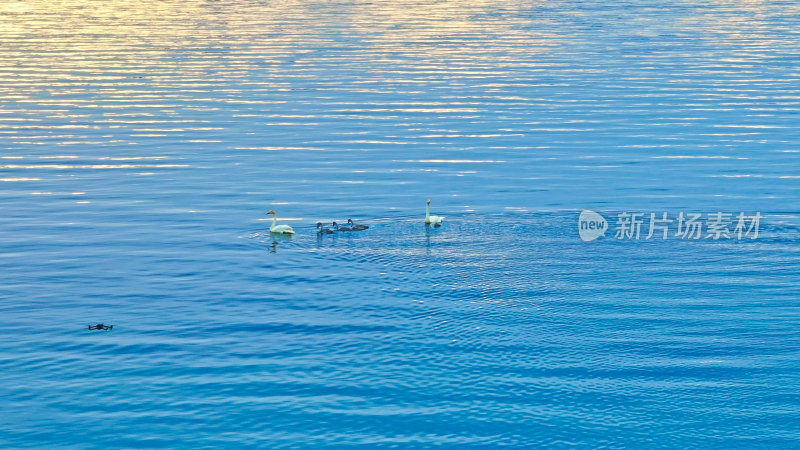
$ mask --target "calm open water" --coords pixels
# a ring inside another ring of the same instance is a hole
[[[184,447],[347,448],[363,447],[528,448],[539,446],[610,448],[787,448],[800,446],[800,350],[800,5],[790,1],[357,1],[7,0],[0,7],[0,446],[56,448]],[[612,235],[590,244],[578,239],[577,214],[586,207],[611,219],[620,211],[763,213],[758,240],[614,240]],[[314,223],[351,218],[372,226],[366,232],[316,237]],[[273,209],[299,232],[291,238],[270,237],[265,211]],[[421,224],[427,198],[447,222],[437,230]],[[87,324],[114,324],[112,332],[88,333]]]

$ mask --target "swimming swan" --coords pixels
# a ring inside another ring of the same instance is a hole
[[[324,227],[322,223],[318,222],[316,226],[317,226],[318,230],[318,234],[322,235],[323,234],[333,234],[334,232],[330,228]]]
[[[350,225],[352,231],[362,231],[368,229],[369,227],[368,225],[356,224],[351,220],[353,219],[348,219],[347,224]]]
[[[441,225],[441,222],[446,218],[443,216],[430,216],[430,200],[427,200],[426,212],[425,219],[425,224],[439,226]]]
[[[274,210],[267,211],[267,215],[272,214],[273,216],[273,221],[270,227],[270,232],[274,233],[283,234],[293,234],[295,233],[291,226],[287,225],[277,225],[277,216]]]
[[[333,226],[335,231],[342,232],[350,232],[354,229],[346,226],[340,226],[337,222],[333,221],[332,226]]]

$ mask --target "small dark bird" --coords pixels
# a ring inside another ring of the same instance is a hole
[[[335,232],[329,228],[325,227],[322,226],[324,225],[320,222],[318,222],[317,225],[318,230],[318,234],[332,234]]]
[[[343,226],[338,225],[338,223],[334,221],[332,224],[333,228],[334,226],[335,231],[344,232],[349,232],[353,231],[353,229],[349,227]]]
[[[94,325],[89,325],[88,327],[88,331],[109,331],[113,329],[113,325],[105,325],[101,323],[93,326]]]
[[[350,225],[351,229],[354,231],[362,231],[367,229],[370,227],[367,225],[356,224],[351,220],[353,219],[348,219],[347,224]]]

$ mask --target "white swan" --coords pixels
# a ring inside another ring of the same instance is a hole
[[[273,216],[273,221],[270,227],[270,232],[274,233],[285,234],[293,234],[295,233],[291,226],[287,225],[277,225],[277,216],[274,210],[267,211],[267,215],[272,214]]]
[[[431,216],[430,213],[430,200],[427,200],[425,223],[426,224],[440,225],[441,223],[445,218],[444,216]]]

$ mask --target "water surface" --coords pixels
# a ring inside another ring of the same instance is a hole
[[[798,269],[800,58],[800,7],[793,2],[497,1],[72,1],[19,0],[0,4],[0,396],[0,445],[7,447],[372,447],[529,448],[537,446],[714,448],[795,446],[800,437]],[[762,213],[766,217],[758,240],[580,241],[577,234],[577,214],[585,207],[612,218],[621,211]],[[313,224],[351,218],[372,226],[363,233],[316,237]],[[299,232],[290,238],[270,237],[265,212],[272,208]],[[447,222],[436,230],[420,223],[427,198]],[[86,324],[114,323],[112,333],[87,333]]]

